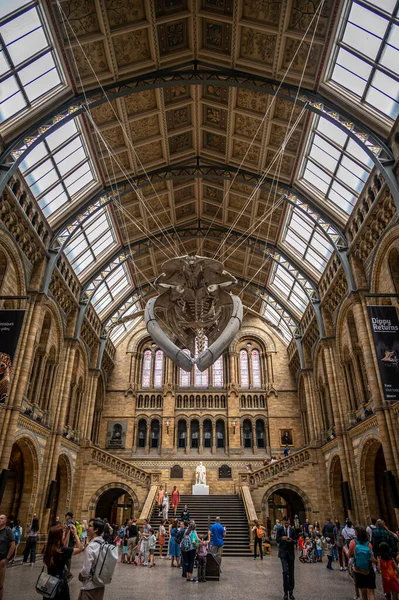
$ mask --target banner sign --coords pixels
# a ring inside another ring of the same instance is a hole
[[[8,389],[12,373],[14,359],[24,318],[25,310],[0,310],[0,403],[5,403],[8,392]]]
[[[396,308],[392,306],[368,306],[368,311],[371,323],[375,347],[381,379],[383,387],[385,399],[391,401],[399,400],[399,323],[398,314]]]

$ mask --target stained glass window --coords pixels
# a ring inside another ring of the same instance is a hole
[[[247,351],[243,349],[243,350],[240,351],[239,360],[240,358],[240,383],[242,388],[249,388],[249,371],[248,356]]]
[[[332,71],[331,80],[344,88],[362,104],[370,106],[392,119],[396,118],[399,112],[399,31],[398,4],[393,0],[368,0],[367,4],[362,0],[351,0],[347,20],[343,27],[341,36],[337,43],[337,52]]]
[[[208,369],[203,372],[201,372],[198,368],[196,364],[194,367],[194,386],[197,387],[207,387],[208,385]]]
[[[180,368],[180,387],[190,387],[190,372],[188,372]],[[183,350],[187,355],[191,355],[188,349]]]
[[[22,111],[29,110],[35,101],[50,91],[62,86],[62,75],[46,30],[42,12],[38,6],[34,5],[27,8],[20,5],[27,5],[27,1],[16,0],[12,2],[1,0],[0,5],[0,84],[2,92],[0,98],[0,123]]]
[[[260,355],[258,350],[254,349],[251,353],[252,369],[252,387],[255,388],[261,388],[261,374],[260,359]]]
[[[215,362],[212,367],[213,385],[213,387],[220,388],[222,388],[224,384],[224,377],[223,360],[223,356],[220,356]]]
[[[154,388],[161,388],[163,383],[163,353],[161,350],[157,350],[155,354],[154,378]]]
[[[151,377],[151,373],[152,355],[151,350],[146,350],[144,353],[143,357],[142,378],[142,387],[144,388],[148,388],[150,387]]]

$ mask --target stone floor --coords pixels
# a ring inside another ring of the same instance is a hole
[[[182,578],[180,569],[170,567],[169,560],[158,560],[156,568],[150,569],[125,565],[118,563],[112,583],[106,587],[105,600],[130,600],[134,599],[147,600],[183,600],[207,597],[219,600],[251,600],[255,598],[262,600],[283,600],[280,560],[274,555],[263,560],[248,558],[224,558],[223,571],[219,582],[209,582],[198,584],[189,584]],[[331,572],[325,569],[326,564],[302,564],[296,559],[296,582],[295,595],[298,600],[351,600],[354,595],[354,588],[348,574],[338,570]],[[4,600],[29,600],[40,599],[34,588],[42,563],[37,562],[35,567],[17,566],[7,569]],[[79,582],[76,578],[83,558],[78,554],[73,560],[72,570],[75,576],[70,584],[71,600],[77,600],[79,593]],[[380,580],[375,600],[382,600]]]

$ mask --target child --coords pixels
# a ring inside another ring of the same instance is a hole
[[[315,542],[318,559],[317,558],[318,562],[322,562],[322,557],[323,553],[321,536],[322,535],[318,534],[316,536]]]
[[[334,551],[334,545],[332,541],[328,536],[325,541],[326,541],[326,544],[327,548],[326,553],[328,561],[326,568],[330,570],[335,570],[332,566],[333,557]]]
[[[298,543],[299,551],[302,551],[304,547],[305,542],[303,534],[301,535],[300,535],[298,539]]]
[[[198,582],[206,582],[206,569],[208,548],[209,546],[208,535],[206,534],[201,536],[199,540],[199,545],[197,554],[198,570]]]
[[[310,550],[312,550],[312,543],[309,537],[306,537],[305,540],[303,548],[303,555],[302,553],[303,558],[307,558]]]
[[[128,546],[128,544],[127,537],[125,536],[122,541],[122,555],[121,562],[127,564]]]
[[[166,531],[165,524],[165,520],[162,519],[161,522],[158,533],[158,540],[160,548],[159,551],[159,558],[163,560],[163,547],[165,543]]]
[[[379,552],[377,569],[382,575],[383,591],[388,598],[391,593],[393,600],[398,600],[399,585],[398,578],[399,570],[397,564],[392,558],[390,553],[390,549],[387,543],[383,542],[379,544]]]
[[[263,553],[266,555],[271,555],[271,542],[267,535],[265,534],[262,545],[263,549]]]
[[[150,528],[149,533],[150,534],[147,539],[148,546],[149,552],[149,562],[148,567],[150,568],[155,566],[154,558],[155,558],[156,541],[156,537],[152,528]]]

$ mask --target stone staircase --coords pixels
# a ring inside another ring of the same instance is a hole
[[[220,516],[222,525],[226,528],[226,535],[223,556],[239,557],[251,555],[248,520],[242,500],[236,495],[217,495],[203,496],[181,495],[177,515],[178,517],[186,503],[191,516],[196,522],[198,535],[201,535],[207,532],[211,524],[213,524],[216,516]],[[151,520],[151,524],[157,531],[160,524],[161,519],[158,515],[158,508],[155,507],[152,514]],[[173,513],[171,509],[169,512],[169,518],[173,517]],[[169,540],[167,535],[167,544]]]

